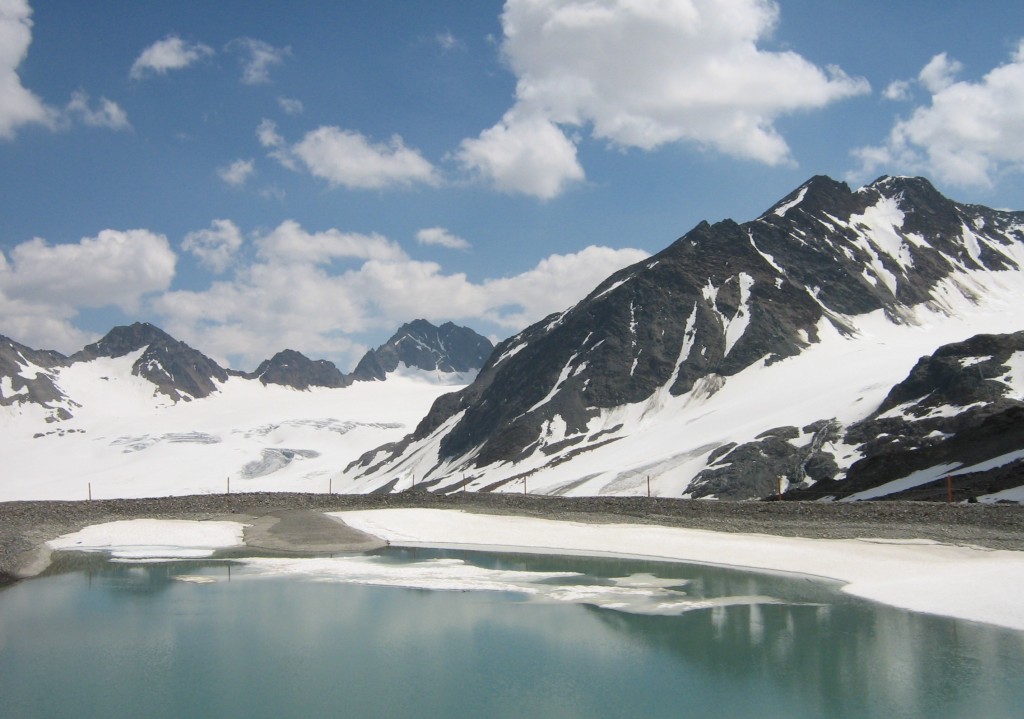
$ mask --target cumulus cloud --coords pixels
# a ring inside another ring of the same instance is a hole
[[[196,256],[204,266],[216,273],[222,273],[229,268],[237,252],[241,247],[244,241],[241,231],[232,221],[225,219],[215,219],[209,228],[188,233],[183,240],[182,248]]]
[[[240,358],[252,366],[286,345],[317,356],[344,357],[354,363],[362,347],[351,340],[354,333],[390,330],[413,317],[474,323],[488,322],[512,332],[578,301],[609,274],[648,255],[641,250],[589,247],[577,253],[550,256],[522,274],[474,282],[462,273],[446,273],[439,264],[411,259],[397,244],[382,236],[347,233],[334,229],[311,233],[293,221],[288,221],[255,239],[258,250],[252,262],[236,268],[232,276],[201,291],[175,291],[162,294],[154,305],[166,330],[216,356]]]
[[[398,244],[379,234],[346,233],[332,228],[321,232],[308,232],[293,220],[286,220],[272,231],[258,239],[259,256],[266,261],[277,264],[304,264],[317,265],[328,264],[339,259],[355,259],[393,261],[407,259],[407,255]]]
[[[889,172],[923,172],[952,185],[987,187],[1002,173],[1024,171],[1024,60],[1024,40],[1022,40],[1008,62],[993,69],[976,82],[955,79],[963,66],[943,53],[935,56],[921,71],[917,80],[931,95],[930,104],[917,106],[909,117],[897,119],[884,144],[856,149],[853,154],[860,162],[860,168],[851,174],[851,178],[863,178],[884,169]]]
[[[585,173],[578,160],[576,146],[556,124],[541,116],[520,117],[514,112],[509,112],[501,122],[481,133],[480,137],[463,140],[456,156],[464,168],[489,181],[500,192],[527,194],[546,200],[556,197],[569,185],[585,178]]]
[[[32,11],[26,0],[0,0],[0,139],[12,139],[19,127],[26,124],[37,123],[53,127],[56,114],[34,94],[23,86],[17,70],[26,56],[31,42],[32,22]]]
[[[41,238],[34,238],[11,249],[8,265],[0,272],[0,284],[7,296],[33,300],[55,298],[59,301],[85,307],[117,306],[127,311],[136,308],[142,294],[168,289],[175,272],[176,258],[165,236],[141,229],[123,231],[106,229],[93,238],[84,238],[77,243],[51,245]]]
[[[165,236],[141,229],[122,231],[108,229],[91,238],[84,238],[77,243],[51,245],[39,237],[15,246],[8,255],[0,254],[0,321],[7,331],[22,341],[38,347],[50,347],[66,351],[80,348],[87,335],[74,327],[72,321],[81,309],[115,306],[127,312],[137,311],[144,296],[168,289],[175,273],[176,258]]]
[[[297,169],[299,163],[313,175],[325,180],[333,186],[342,186],[352,189],[379,189],[395,186],[409,186],[415,184],[437,185],[440,181],[437,171],[417,150],[407,147],[400,136],[395,135],[386,143],[374,143],[360,133],[333,126],[323,126],[306,134],[299,142],[289,145],[277,131],[276,124],[265,118],[256,130],[261,144],[270,151],[269,155],[291,169]]]
[[[249,85],[262,84],[270,82],[270,70],[274,67],[283,63],[284,59],[292,53],[290,47],[275,47],[264,41],[246,37],[233,40],[228,44],[227,49],[241,54],[243,67],[242,82]]]
[[[204,44],[187,42],[175,35],[170,35],[162,40],[156,42],[145,49],[134,62],[130,70],[130,75],[132,79],[140,80],[153,75],[163,75],[172,70],[178,70],[186,68],[197,62],[215,54],[212,48]]]
[[[449,232],[446,228],[440,227],[420,229],[416,235],[416,239],[419,244],[423,245],[444,247],[450,249],[463,250],[467,250],[471,248],[470,242]]]
[[[131,130],[131,125],[124,110],[116,103],[104,97],[101,97],[96,108],[91,107],[89,95],[83,89],[72,93],[72,97],[65,109],[65,115],[70,120],[77,118],[86,126],[104,128],[115,130]]]
[[[951,59],[943,52],[933,57],[931,61],[920,71],[918,78],[927,90],[932,93],[939,93],[954,84],[956,75],[962,71],[963,67],[961,63]]]
[[[218,174],[223,181],[229,185],[236,187],[242,187],[255,171],[254,164],[254,159],[244,160],[239,159],[227,166],[217,169]]]
[[[773,124],[783,114],[817,108],[870,90],[866,80],[850,77],[837,67],[819,68],[795,52],[766,51],[757,43],[770,35],[780,18],[777,5],[769,0],[695,0],[688,2],[637,2],[630,0],[507,0],[503,14],[503,54],[517,79],[515,103],[499,124],[462,144],[456,158],[468,169],[490,180],[499,189],[549,198],[583,177],[572,142],[560,127],[589,128],[592,136],[620,147],[653,150],[668,143],[682,142],[773,165],[791,161],[789,147]],[[539,140],[557,149],[558,159],[545,167],[530,141]]]

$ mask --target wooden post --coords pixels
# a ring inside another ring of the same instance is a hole
[[[777,496],[780,501],[782,497],[782,495],[781,478],[782,477],[777,475]]]
[[[523,482],[523,492],[525,496],[527,493],[527,480],[525,476],[524,475]]]
[[[333,478],[332,476],[329,476],[329,494],[333,494],[332,488],[332,484]]]
[[[952,480],[952,476],[948,474],[947,479],[947,504],[951,504],[953,500]]]
[[[647,498],[651,497],[651,492],[650,477],[651,476],[647,475]]]
[[[92,500],[91,487],[91,482],[89,482],[88,485],[88,499],[91,503]]]
[[[228,476],[227,479],[227,494],[229,494],[231,493],[230,488],[230,476]]]

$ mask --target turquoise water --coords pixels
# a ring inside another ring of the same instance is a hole
[[[1022,716],[1024,704],[1024,633],[893,610],[846,596],[833,585],[806,579],[689,565],[616,560],[391,549],[373,557],[302,560],[223,559],[155,564],[121,564],[77,555],[75,568],[0,590],[0,716],[6,717],[505,717],[965,717],[993,719]],[[355,584],[349,581],[447,586],[461,591]],[[618,604],[614,609],[578,601]]]

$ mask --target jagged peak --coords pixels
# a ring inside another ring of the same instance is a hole
[[[852,193],[850,187],[844,182],[838,181],[826,175],[814,175],[764,212],[759,219],[768,219],[774,216],[781,218],[790,210],[803,205],[816,208],[825,205],[834,204],[837,199],[847,200]]]
[[[114,358],[122,356],[156,344],[164,344],[177,343],[175,339],[160,328],[148,322],[136,322],[130,325],[118,326],[113,328],[97,342],[88,345],[71,357],[72,361],[86,360],[104,356]]]

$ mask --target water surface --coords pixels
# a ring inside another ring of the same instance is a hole
[[[7,717],[154,717],[221,716],[256,717],[744,717],[1019,717],[1024,703],[1024,633],[892,609],[844,595],[836,585],[808,579],[683,564],[586,558],[390,549],[368,557],[227,559],[150,564],[113,563],[94,555],[76,569],[24,582],[0,591],[0,715]]]

